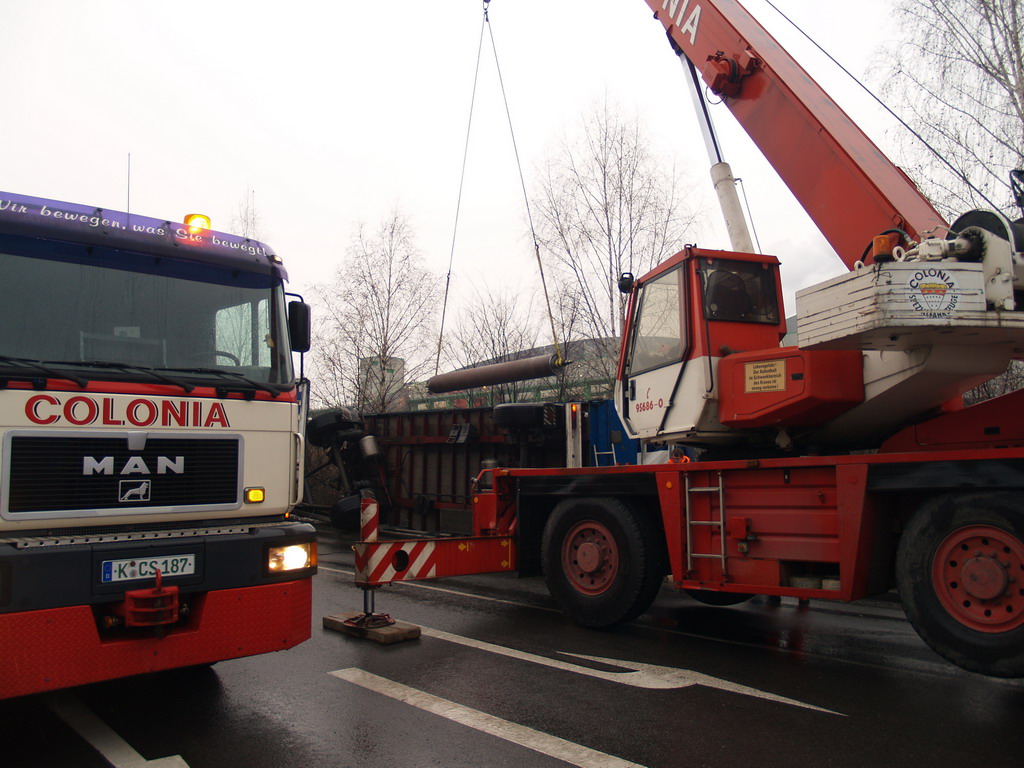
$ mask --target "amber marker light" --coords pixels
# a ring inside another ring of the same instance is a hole
[[[209,217],[203,214],[189,214],[184,217],[183,222],[190,234],[197,234],[202,231],[211,229],[212,225]]]
[[[244,489],[244,499],[245,503],[261,503],[265,501],[265,489],[261,487],[252,487]]]

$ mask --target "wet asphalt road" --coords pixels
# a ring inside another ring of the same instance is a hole
[[[993,680],[958,670],[927,650],[890,600],[844,605],[814,601],[808,608],[788,599],[775,606],[761,597],[732,608],[711,608],[666,588],[652,610],[635,623],[608,631],[584,630],[571,624],[556,610],[541,580],[490,575],[391,587],[378,593],[377,608],[425,628],[422,639],[386,647],[320,628],[321,616],[362,608],[361,592],[352,585],[349,544],[327,532],[321,539],[321,572],[316,576],[313,638],[289,652],[219,663],[210,669],[162,674],[83,687],[56,697],[39,696],[0,702],[1,766],[124,767],[139,755],[156,768],[335,766],[660,766],[1021,766],[1024,762],[1024,681]],[[54,711],[84,714],[94,733],[106,734],[106,759]]]

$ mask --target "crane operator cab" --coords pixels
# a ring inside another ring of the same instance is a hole
[[[616,404],[631,437],[712,446],[758,443],[778,444],[780,430],[816,427],[864,399],[859,352],[809,352],[779,345],[786,332],[777,258],[771,256],[713,251],[689,247],[637,281],[625,274],[618,287],[631,295],[616,390]]]
[[[717,411],[717,369],[720,358],[731,353],[778,347],[784,332],[777,258],[687,248],[639,280],[624,275],[619,288],[631,293],[622,359],[620,365],[617,402],[625,425],[638,436],[653,439],[686,438],[695,442],[730,440],[731,431],[720,423]]]

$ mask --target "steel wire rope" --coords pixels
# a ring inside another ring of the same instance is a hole
[[[491,22],[489,16],[489,0],[483,0],[483,14],[473,86],[456,211],[455,222],[443,303],[437,354],[435,364],[435,376],[438,372],[443,342],[443,333],[451,276],[468,153],[474,108],[479,75],[485,28],[490,40],[492,50],[515,159],[524,199],[524,203],[541,280],[552,336],[553,346],[555,353],[555,367],[560,367],[565,364],[558,341],[557,333],[534,225],[512,119]]]
[[[450,285],[458,228],[470,142],[471,132],[484,38],[484,30],[488,23],[487,3],[490,0],[485,0],[483,18],[481,24],[476,63],[470,102],[470,105],[456,207],[451,247],[445,285],[434,375],[438,375],[443,342],[443,336]]]
[[[746,191],[742,178],[736,178],[735,182],[742,194],[744,205],[746,209],[747,218],[749,221],[755,244],[757,253],[763,253],[762,247],[760,243]]]
[[[566,364],[561,352],[540,252],[540,247],[537,239],[525,181],[508,100],[500,65],[492,26],[489,21],[486,8],[490,0],[485,0],[485,19],[490,39],[502,97],[510,132],[510,136],[524,199],[524,203],[537,262],[544,297],[552,334],[552,341],[555,354],[555,362],[554,367],[559,368]]]

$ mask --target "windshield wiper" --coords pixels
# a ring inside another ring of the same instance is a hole
[[[190,393],[195,389],[195,385],[177,378],[169,376],[159,372],[151,367],[104,361],[77,361],[65,363],[96,368],[101,368],[121,370],[127,372],[136,372],[145,374],[163,382],[182,388],[186,393]]]
[[[46,365],[43,361],[25,359],[0,355],[0,363],[4,363],[29,368],[46,374],[47,378],[70,380],[82,388],[86,388],[89,384],[89,380],[75,375],[65,371],[59,371]]]
[[[276,386],[260,382],[245,376],[241,374],[216,368],[210,368],[198,367],[196,368],[164,368],[161,370],[167,370],[176,372],[189,373],[212,374],[236,379],[241,381],[256,389],[269,393],[275,398],[290,388],[282,385]]]

